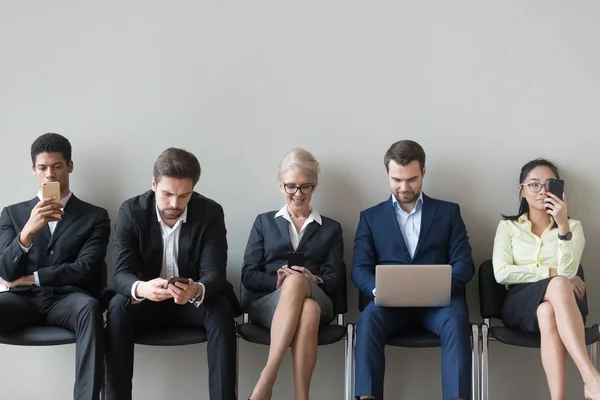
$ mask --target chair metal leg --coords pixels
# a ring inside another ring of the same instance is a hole
[[[480,353],[481,375],[481,382],[480,386],[481,392],[480,400],[488,400],[488,336],[488,325],[484,323],[481,327],[481,340]]]
[[[478,400],[479,398],[480,369],[479,368],[479,328],[477,324],[472,324],[472,396],[472,400]]]
[[[345,354],[345,387],[344,400],[352,400],[353,384],[353,378],[354,370],[353,372],[354,358],[354,325],[350,323],[347,326],[347,332],[345,340],[346,347]]]

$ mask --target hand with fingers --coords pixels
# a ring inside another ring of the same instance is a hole
[[[544,201],[547,211],[554,219],[558,226],[560,232],[567,232],[570,230],[569,226],[567,210],[567,204],[566,193],[563,193],[563,198],[561,199],[557,196],[551,192],[547,192],[547,195]]]
[[[187,304],[191,300],[198,295],[202,295],[197,292],[203,289],[199,286],[193,280],[188,278],[187,283],[176,281],[172,283],[169,283],[167,288],[173,298],[175,303],[181,305]]]
[[[59,200],[54,197],[48,197],[50,198],[45,198],[38,202],[31,212],[28,220],[21,232],[19,236],[19,241],[23,247],[27,248],[31,246],[33,236],[50,222],[55,222],[59,221],[64,213],[62,209],[63,207]]]
[[[173,297],[172,293],[167,289],[168,284],[168,280],[160,278],[156,278],[149,281],[144,282],[140,282],[136,288],[136,297],[145,299],[156,302],[160,302],[168,299]]]

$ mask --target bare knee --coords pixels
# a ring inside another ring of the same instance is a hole
[[[309,293],[310,288],[308,280],[301,274],[294,274],[285,278],[283,282],[281,287],[282,293],[302,293],[306,297]]]
[[[541,332],[542,331],[549,329],[555,328],[556,326],[554,309],[551,303],[547,301],[541,303],[538,307],[536,312]]]
[[[316,325],[318,326],[320,318],[321,312],[320,306],[313,299],[307,298],[303,301],[301,310],[300,319],[299,323],[303,325],[305,324]]]
[[[562,276],[557,276],[550,280],[546,292],[545,299],[551,301],[560,301],[566,299],[574,299],[574,294],[572,285],[570,281],[566,277]]]

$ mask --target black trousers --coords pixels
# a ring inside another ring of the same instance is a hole
[[[209,374],[209,392],[211,400],[235,400],[236,368],[236,335],[233,312],[227,298],[221,294],[206,301],[198,308],[191,304],[178,305],[171,299],[161,302],[152,302],[148,300],[135,304],[121,294],[117,294],[112,298],[108,307],[108,317],[106,331],[106,400],[123,400],[132,399],[132,382],[134,366],[134,339],[136,331],[147,328],[186,327],[202,328],[206,330],[208,343],[207,351]]]
[[[31,326],[44,325],[58,326],[75,332],[76,340],[76,371],[74,390],[74,400],[95,400],[99,399],[104,370],[103,335],[103,317],[98,300],[83,292],[77,292],[65,293],[53,288],[43,287],[37,287],[30,290],[16,292],[12,291],[0,292],[0,332],[7,332]]]

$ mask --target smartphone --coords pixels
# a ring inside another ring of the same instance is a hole
[[[558,179],[553,179],[548,182],[548,191],[555,195],[556,196],[560,199],[562,199],[564,190],[564,180]]]
[[[187,284],[189,283],[188,278],[179,277],[175,277],[171,276],[168,282],[168,284],[173,284],[176,282]]]
[[[303,267],[304,265],[304,253],[300,252],[289,251],[288,256],[288,268],[292,269],[293,271],[300,272],[293,269],[292,266],[299,266]]]
[[[42,198],[55,197],[57,202],[60,202],[61,198],[60,193],[60,183],[58,182],[44,182],[42,185]]]

